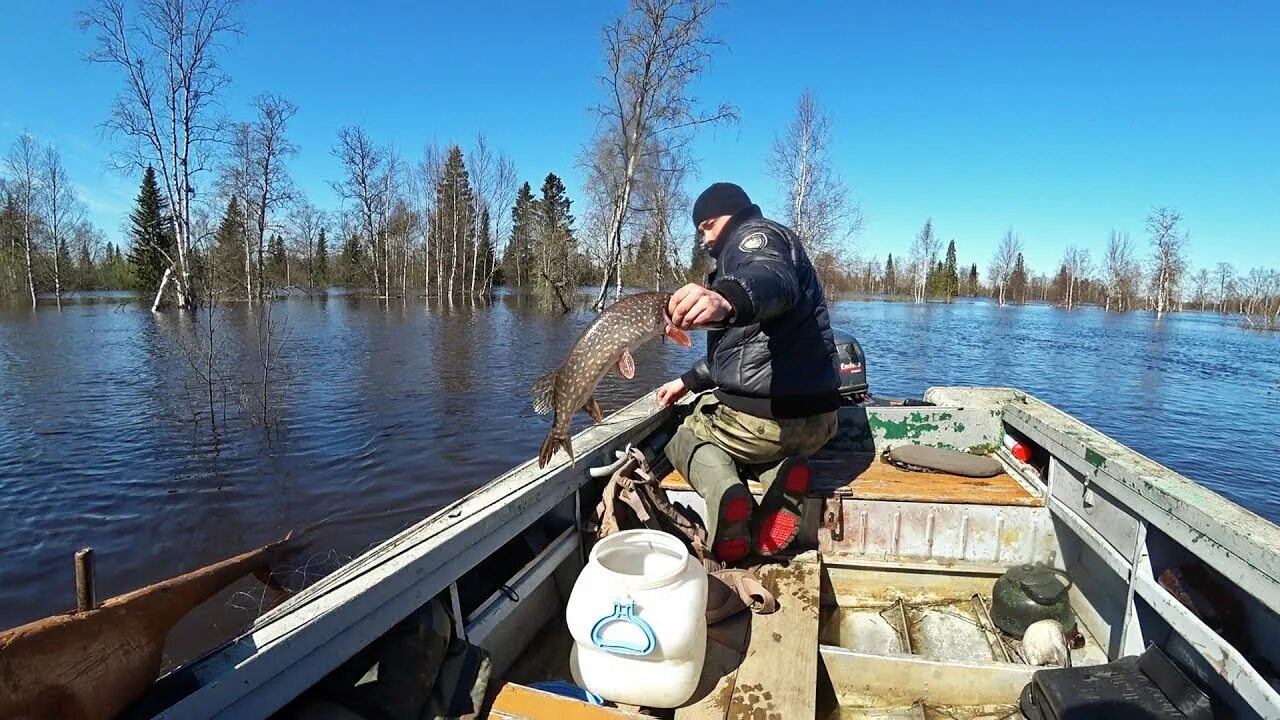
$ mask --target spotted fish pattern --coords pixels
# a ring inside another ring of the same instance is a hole
[[[544,468],[559,447],[568,453],[572,463],[576,463],[570,436],[573,413],[584,409],[596,423],[603,421],[603,414],[593,395],[597,384],[611,368],[616,368],[621,376],[631,379],[636,368],[630,351],[655,338],[664,336],[685,347],[693,345],[688,335],[671,324],[667,308],[672,293],[659,291],[626,295],[607,308],[582,331],[562,365],[536,381],[531,387],[534,409],[538,414],[554,413],[552,425],[539,453],[539,466]]]

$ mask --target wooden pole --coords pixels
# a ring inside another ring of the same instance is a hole
[[[77,551],[74,555],[77,604],[77,612],[84,612],[92,609],[96,606],[94,565],[92,548],[87,547]]]

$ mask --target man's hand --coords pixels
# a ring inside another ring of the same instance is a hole
[[[670,381],[659,388],[656,398],[659,406],[664,407],[669,405],[677,401],[685,395],[688,391],[682,379],[678,378]]]
[[[732,311],[732,307],[725,297],[714,291],[695,283],[690,283],[674,292],[668,304],[668,313],[674,326],[683,329],[693,329],[702,325],[715,323],[728,317]]]

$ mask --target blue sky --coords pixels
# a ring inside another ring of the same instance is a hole
[[[927,217],[944,239],[956,239],[961,261],[985,267],[999,236],[1011,225],[1021,234],[1032,268],[1048,272],[1070,242],[1100,251],[1112,227],[1144,239],[1143,217],[1157,203],[1180,209],[1190,233],[1193,266],[1228,260],[1239,268],[1280,265],[1280,53],[1275,52],[1280,3],[1017,3],[759,2],[720,9],[712,27],[726,42],[695,90],[709,104],[726,99],[740,108],[741,124],[699,136],[691,193],[712,180],[734,180],[770,210],[779,196],[765,172],[765,155],[774,134],[784,128],[805,85],[834,113],[836,164],[868,218],[858,246],[867,255],[902,254]],[[264,89],[282,93],[300,106],[291,133],[301,150],[291,169],[302,188],[323,208],[338,202],[326,183],[340,174],[330,150],[339,126],[363,122],[374,138],[416,158],[427,141],[470,143],[479,128],[511,156],[534,188],[548,171],[564,176],[572,197],[581,198],[575,156],[592,131],[589,107],[601,97],[599,27],[624,9],[623,2],[455,3],[259,0],[244,7],[245,36],[226,53],[224,63],[234,80],[225,97],[226,111],[245,117],[249,98]],[[0,86],[0,143],[6,147],[23,128],[59,145],[97,223],[118,240],[138,179],[119,177],[104,165],[111,144],[99,131],[120,81],[113,72],[80,59],[92,42],[73,25],[82,2],[7,3],[0,22],[0,66],[9,70]]]

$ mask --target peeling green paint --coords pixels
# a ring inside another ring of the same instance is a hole
[[[918,439],[926,432],[935,431],[940,428],[936,423],[930,422],[931,418],[927,414],[919,413],[913,413],[908,417],[898,422],[869,415],[868,420],[873,430],[880,431],[886,440],[913,440]]]
[[[953,430],[957,433],[961,433],[965,431],[965,426],[962,422],[958,421],[953,424]]]
[[[1092,450],[1086,447],[1085,460],[1096,469],[1100,469],[1106,465],[1106,458]]]
[[[937,419],[940,423],[951,419],[955,416],[949,412],[942,412],[938,414]]]

